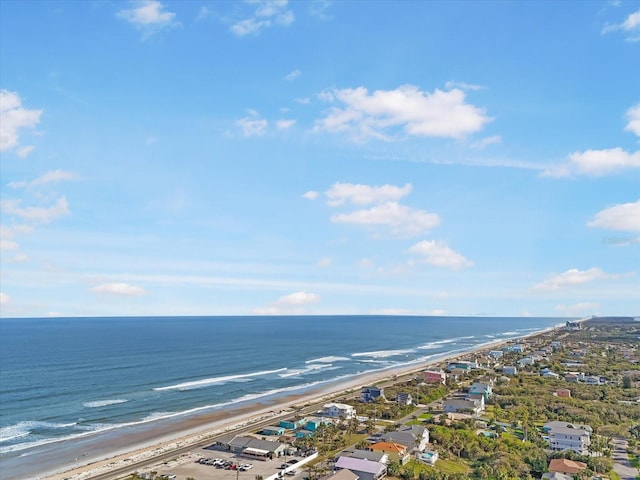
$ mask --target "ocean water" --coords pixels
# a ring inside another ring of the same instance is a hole
[[[262,317],[157,317],[0,319],[0,471],[10,466],[17,477],[21,476],[20,463],[31,464],[40,452],[55,458],[55,450],[102,435],[115,435],[151,424],[304,390],[358,374],[416,363],[454,352],[469,350],[492,341],[514,338],[563,323],[567,319],[552,318],[360,316],[300,316]],[[22,474],[33,475],[32,465]]]

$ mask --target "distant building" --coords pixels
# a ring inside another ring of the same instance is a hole
[[[447,372],[451,372],[455,370],[462,370],[466,372],[470,371],[470,370],[479,368],[477,362],[465,361],[454,361],[456,362],[451,362],[447,365],[446,370]]]
[[[570,450],[582,455],[588,455],[592,430],[591,426],[585,425],[577,426],[567,422],[554,421],[544,424],[543,430],[547,431],[549,448],[554,451],[559,451]]]
[[[434,371],[428,370],[423,372],[423,378],[425,383],[437,383],[446,384],[446,373],[442,371]]]
[[[502,369],[502,373],[506,375],[516,375],[517,373],[517,368],[514,366],[503,366]]]
[[[363,387],[361,391],[361,401],[365,403],[375,401],[379,398],[386,400],[384,395],[384,391],[382,387],[368,386],[370,387]]]
[[[404,406],[411,405],[413,401],[413,399],[410,393],[403,392],[399,392],[397,395],[396,401],[398,405]]]
[[[503,355],[503,351],[499,350],[491,350],[490,352],[489,350],[488,356],[491,358],[498,359],[502,357]]]
[[[328,403],[323,406],[322,415],[325,416],[335,418],[344,418],[348,419],[356,417],[356,411],[354,407],[350,405],[339,403]]]
[[[474,382],[469,388],[469,394],[482,394],[487,401],[492,394],[492,387],[489,383],[479,382]]]
[[[443,409],[444,413],[470,413],[476,415],[480,415],[484,409],[484,402],[479,400],[457,399],[449,399],[444,402]]]
[[[585,384],[590,385],[601,385],[602,383],[601,378],[598,376],[585,376],[584,381]]]
[[[576,331],[581,330],[581,324],[582,323],[578,322],[567,321],[565,324],[565,330],[570,331]]]
[[[570,398],[571,396],[571,392],[569,389],[561,388],[559,389],[557,389],[555,393],[557,397],[566,398]]]
[[[521,344],[512,344],[514,345],[509,345],[505,346],[502,350],[506,352],[519,353],[523,353],[525,349],[525,346]]]

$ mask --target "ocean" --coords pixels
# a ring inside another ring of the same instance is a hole
[[[91,449],[91,440],[109,435],[115,443],[120,434],[142,431],[150,425],[303,391],[363,373],[420,363],[451,353],[467,351],[494,341],[511,339],[564,323],[566,319],[548,318],[371,316],[262,316],[258,317],[149,317],[0,319],[0,474],[2,478],[35,478],[48,470],[59,468],[55,460],[75,444]]]

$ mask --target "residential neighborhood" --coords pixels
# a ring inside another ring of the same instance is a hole
[[[302,406],[252,432],[220,436],[209,448],[211,457],[200,455],[195,462],[200,473],[185,478],[207,478],[212,472],[233,470],[243,480],[280,480],[286,476],[309,480],[379,480],[386,477],[405,480],[518,479],[549,479],[636,480],[640,455],[640,323],[592,320],[551,332],[505,342],[502,346],[440,363],[412,374],[350,391],[313,409]],[[144,472],[144,479],[168,478],[163,472]],[[212,457],[231,455],[229,461]]]

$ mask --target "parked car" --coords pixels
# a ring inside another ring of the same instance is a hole
[[[285,472],[285,475],[290,476],[294,476],[298,473],[297,472],[296,470],[292,470]]]

